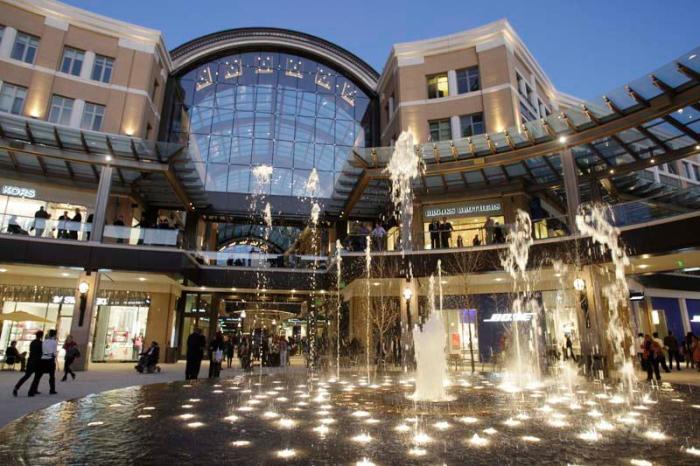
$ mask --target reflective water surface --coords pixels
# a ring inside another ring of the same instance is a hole
[[[407,396],[415,390],[411,379],[395,376],[377,376],[368,384],[361,374],[341,374],[341,379],[308,379],[304,374],[277,374],[152,385],[116,390],[58,404],[16,420],[0,431],[0,464],[264,464],[698,464],[700,460],[700,394],[668,387],[652,391],[631,402],[604,386],[585,383],[572,388],[538,385],[520,391],[501,386],[497,376],[453,378],[448,391],[454,402],[414,404]]]

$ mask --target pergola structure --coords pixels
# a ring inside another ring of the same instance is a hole
[[[634,195],[665,194],[674,195],[673,186],[660,186],[642,175],[644,169],[700,153],[700,47],[647,75],[611,92],[597,101],[566,110],[503,132],[479,135],[468,138],[417,145],[415,149],[425,163],[425,170],[413,186],[418,194],[444,194],[496,188],[520,181],[531,192],[549,193],[559,197],[565,191],[578,202],[579,193],[591,189],[588,196],[596,199],[599,182],[603,181],[608,187]],[[386,167],[394,148],[383,147],[354,150],[336,187],[339,194],[333,204],[344,216],[370,213],[386,203],[388,190]],[[669,200],[697,206],[699,194],[695,191]]]
[[[111,167],[110,184],[118,192],[127,192],[143,200],[151,206],[190,209],[207,205],[202,182],[196,175],[193,164],[189,163],[184,146],[171,143],[155,142],[124,136],[90,131],[55,125],[48,122],[2,113],[0,117],[0,169],[41,180],[50,178],[52,182],[62,181],[68,184],[94,188],[99,184],[103,168]]]

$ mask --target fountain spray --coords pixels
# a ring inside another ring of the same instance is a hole
[[[367,305],[366,320],[366,355],[367,377],[367,383],[370,384],[370,326],[371,304],[371,288],[370,284],[371,274],[371,239],[369,235],[366,238],[365,258],[366,270],[367,295],[366,307]]]
[[[342,268],[342,246],[340,240],[336,240],[336,250],[335,254],[336,262],[336,288],[337,292],[336,313],[336,379],[340,381],[340,324],[342,300],[341,294]]]

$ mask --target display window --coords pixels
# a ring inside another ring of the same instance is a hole
[[[37,321],[19,321],[3,320],[0,335],[0,349],[4,350],[9,346],[11,341],[17,341],[17,348],[20,353],[29,351],[29,345],[35,337],[35,333],[40,330],[46,334],[50,329],[56,329],[60,349],[70,331],[74,305],[70,303],[55,302],[52,300],[47,302],[5,301],[2,305],[2,313],[7,314],[18,312],[24,312],[36,317]]]
[[[149,308],[142,306],[99,306],[97,316],[92,356],[92,361],[132,361],[138,359],[138,354],[143,350],[144,338],[146,330]]]
[[[447,218],[446,220],[451,226],[451,230],[447,233],[439,226],[444,223],[442,217],[430,219],[430,221],[424,223],[424,245],[425,249],[437,249],[467,247],[498,243],[500,237],[497,232],[500,227],[503,240],[506,234],[503,216],[480,217],[465,217]],[[434,221],[437,221],[437,230],[435,227]],[[486,222],[490,220],[491,224]]]
[[[0,228],[2,232],[7,233],[46,237],[70,237],[70,232],[75,232],[76,238],[83,235],[84,225],[88,215],[86,206],[61,202],[50,202],[35,198],[0,195]],[[35,215],[42,207],[47,215],[44,219],[36,220]],[[80,221],[72,222],[71,220],[76,217],[76,208],[80,213]],[[66,217],[67,220],[61,221],[61,217]]]

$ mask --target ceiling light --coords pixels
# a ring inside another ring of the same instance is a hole
[[[498,282],[503,281],[503,278],[501,277],[496,277],[498,278],[493,279]]]
[[[583,291],[585,288],[585,282],[582,278],[578,277],[573,282],[573,286],[575,290],[579,291]]]
[[[381,283],[379,282],[373,282],[373,286],[380,286]]]
[[[563,144],[566,143],[567,139],[567,137],[562,135],[558,139],[559,143]]]
[[[691,272],[700,271],[700,267],[690,267],[682,269],[683,272]]]
[[[614,174],[615,172],[615,170],[614,169],[610,169],[609,172],[610,174]]]
[[[110,155],[106,155],[105,158],[106,161],[108,162],[112,161],[112,156]]]
[[[144,277],[139,277],[138,280],[142,282],[147,280],[146,279],[145,277]]]
[[[0,273],[4,273],[8,271],[7,270],[6,268],[0,268]]]
[[[645,269],[649,267],[649,265],[647,264],[639,264],[637,267],[641,269]]]
[[[60,276],[67,277],[69,276],[69,273],[64,272],[60,274],[62,275]]]

